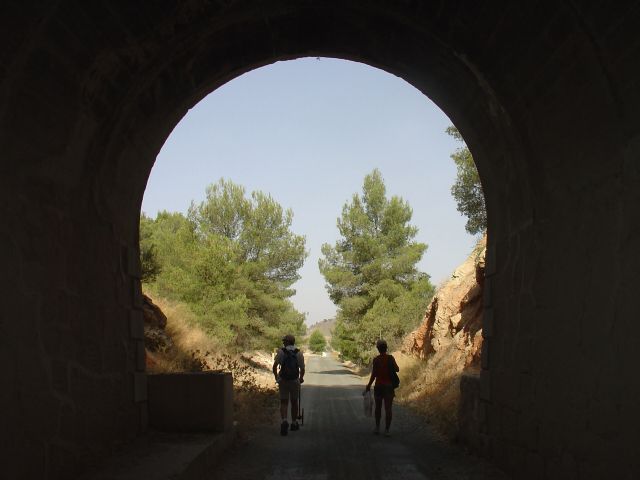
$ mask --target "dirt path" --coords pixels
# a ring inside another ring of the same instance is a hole
[[[309,356],[307,360],[307,373],[303,390],[303,405],[305,412],[305,425],[297,432],[290,432],[288,436],[280,437],[278,424],[259,430],[245,443],[236,447],[229,455],[216,473],[214,478],[235,479],[305,480],[344,479],[352,480],[367,479],[419,480],[428,479],[507,479],[504,475],[486,463],[450,445],[435,435],[423,421],[401,407],[395,406],[391,438],[372,435],[374,419],[365,418],[362,412],[362,400],[363,380],[329,357]]]

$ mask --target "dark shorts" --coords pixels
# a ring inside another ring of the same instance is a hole
[[[393,398],[395,395],[395,389],[390,385],[374,385],[374,398]]]
[[[299,380],[281,380],[279,384],[279,393],[281,401],[288,401],[290,398],[292,402],[297,401],[299,392],[300,386]]]

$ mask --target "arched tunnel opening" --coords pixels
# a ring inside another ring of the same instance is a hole
[[[416,265],[390,275],[377,289],[364,285],[372,293],[359,296],[372,304],[367,317],[341,316],[342,325],[350,324],[353,332],[334,335],[328,354],[367,367],[375,349],[375,337],[385,337],[402,367],[402,376],[411,378],[398,394],[396,405],[423,383],[411,359],[399,352],[411,331],[420,326],[437,284],[445,282],[471,251],[483,251],[476,245],[482,238],[465,232],[465,218],[458,213],[450,189],[456,181],[456,164],[450,156],[464,144],[446,132],[452,128],[450,120],[420,92],[397,77],[359,63],[316,57],[273,64],[253,71],[211,93],[185,115],[165,143],[155,163],[143,200],[140,237],[145,319],[145,340],[148,381],[149,428],[168,428],[180,419],[196,430],[203,430],[217,401],[201,395],[201,409],[192,398],[181,398],[186,382],[179,388],[177,371],[231,369],[236,385],[234,396],[236,428],[256,430],[255,419],[272,419],[278,404],[271,371],[272,353],[285,333],[293,333],[307,357],[309,376],[304,384],[306,420],[305,436],[316,437],[315,456],[326,438],[340,454],[368,462],[367,453],[345,450],[350,434],[370,429],[360,416],[338,420],[361,396],[348,386],[343,389],[330,381],[357,383],[359,379],[332,358],[318,359],[305,342],[304,326],[309,330],[322,319],[336,318],[336,308],[327,295],[319,264],[322,244],[337,241],[336,216],[375,168],[381,170],[381,184],[389,197],[400,195],[413,214],[402,251],[394,240],[387,259],[404,264],[401,256],[429,248],[414,258]],[[270,236],[269,231],[257,235],[251,213],[265,194],[272,208],[292,209],[292,237],[278,237],[280,247],[299,235],[304,235],[307,257],[296,275],[298,281],[272,282],[270,274],[256,278],[260,262],[269,260],[249,252],[268,254],[273,245],[256,250],[252,239]],[[430,374],[438,383],[430,389],[458,390],[459,374],[449,375],[450,370],[474,371],[480,365],[482,287],[475,282],[478,272],[475,260],[470,272],[473,284],[455,287],[473,290],[464,300],[442,297],[437,303],[465,303],[454,328],[456,344],[465,350],[465,356],[446,355],[448,365]],[[459,396],[452,392],[452,398],[442,403],[441,422],[454,430]],[[351,426],[338,439],[330,426],[340,422]],[[342,408],[328,408],[323,397],[331,386],[333,402]],[[168,320],[156,319],[154,301],[167,312]],[[257,454],[241,462],[244,468],[259,462]],[[203,258],[219,272],[214,274],[201,263]],[[412,422],[427,428],[425,420],[411,416]],[[426,445],[434,440],[413,439],[412,444]],[[301,318],[307,312],[304,324],[292,323],[291,318]],[[268,451],[269,444],[262,448],[248,447],[249,451]],[[171,388],[160,389],[160,382],[173,382]],[[238,256],[228,256],[228,248],[237,248]],[[221,254],[228,265],[218,266]],[[377,273],[366,277],[378,283]],[[273,300],[265,309],[265,296]],[[240,273],[252,266],[250,275]],[[211,211],[214,205],[225,213]]]
[[[435,2],[324,3],[283,1],[266,8],[258,2],[195,2],[173,5],[135,6],[106,2],[73,7],[66,1],[42,7],[30,2],[9,6],[3,16],[2,77],[0,88],[0,143],[4,155],[0,168],[1,253],[0,290],[4,304],[0,350],[4,388],[1,397],[5,469],[18,478],[71,478],[100,456],[135,438],[146,426],[146,376],[140,365],[141,294],[138,255],[138,216],[148,173],[165,139],[186,111],[212,90],[244,72],[278,60],[312,56],[344,58],[375,66],[401,77],[429,96],[453,120],[473,151],[483,183],[489,215],[484,307],[484,347],[480,389],[483,453],[516,478],[638,477],[637,408],[640,386],[633,370],[634,345],[640,335],[634,315],[640,211],[640,131],[633,114],[638,104],[638,9],[634,2],[516,5],[505,2],[472,5]]]

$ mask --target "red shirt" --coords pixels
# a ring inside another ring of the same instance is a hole
[[[394,368],[398,368],[397,367],[395,360],[392,356],[383,353],[374,358],[372,368],[372,373],[375,377],[375,385],[392,385],[390,371],[389,366],[390,362]]]

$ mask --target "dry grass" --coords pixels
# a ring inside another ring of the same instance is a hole
[[[167,373],[191,371],[201,371],[203,366],[198,362],[198,352],[216,352],[220,350],[220,346],[216,340],[209,336],[196,324],[195,317],[186,305],[164,299],[160,297],[153,297],[153,301],[167,315],[167,323],[165,331],[173,342],[173,347],[157,353],[146,352],[148,356],[147,369],[149,373]]]
[[[147,352],[147,372],[152,373],[172,373],[211,370],[232,372],[234,384],[234,417],[241,429],[272,421],[278,406],[275,385],[272,374],[268,369],[255,364],[251,365],[239,356],[227,353],[215,339],[207,335],[195,322],[195,318],[186,305],[155,296],[153,300],[167,316],[167,325],[165,331],[174,344],[160,352]]]
[[[436,355],[425,361],[395,351],[394,356],[399,364],[401,385],[397,392],[397,401],[425,418],[427,422],[433,424],[439,432],[449,439],[454,439],[457,432],[458,412],[460,397],[460,377],[462,372],[459,363],[451,360],[451,356],[445,355]]]

